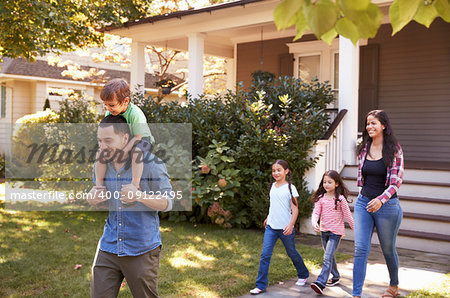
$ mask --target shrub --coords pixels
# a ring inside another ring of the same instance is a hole
[[[46,110],[38,112],[34,114],[25,115],[17,120],[14,129],[12,137],[12,158],[11,163],[8,163],[8,169],[14,177],[18,178],[31,177],[36,177],[42,174],[42,171],[37,167],[31,167],[24,162],[27,158],[29,151],[29,146],[33,144],[39,144],[46,138],[46,134],[52,125],[46,126],[45,123],[57,123],[59,120],[59,115],[49,109]]]
[[[88,166],[84,163],[72,162],[68,164],[61,161],[57,162],[50,160],[51,155],[58,157],[63,149],[71,149],[76,153],[83,146],[87,145],[89,151],[89,145],[96,144],[96,124],[91,128],[85,125],[76,125],[80,123],[97,123],[101,117],[97,111],[95,102],[84,98],[70,98],[62,101],[58,113],[49,109],[19,118],[13,136],[13,159],[11,163],[11,167],[12,175],[17,178],[32,178],[24,183],[25,186],[35,188],[81,191],[86,191],[88,186],[87,180],[92,177],[92,165]],[[56,152],[47,155],[43,163],[37,162],[37,157],[30,163],[26,163],[32,144],[43,145],[48,145],[49,152]],[[58,147],[58,150],[53,150],[53,144],[63,144],[65,148]]]
[[[5,177],[5,158],[4,154],[0,154],[0,179],[4,179]]]
[[[97,107],[98,103],[93,100],[86,98],[69,97],[60,102],[60,105],[58,113],[60,123],[98,123],[103,116],[98,113]]]
[[[165,215],[173,220],[208,221],[207,210],[217,201],[220,207],[231,212],[230,224],[241,226],[260,226],[267,215],[269,202],[267,193],[271,174],[271,163],[280,158],[288,161],[293,173],[293,183],[299,191],[299,216],[308,216],[311,211],[310,195],[302,178],[307,170],[315,164],[308,156],[308,152],[315,141],[323,136],[328,125],[328,117],[325,113],[326,105],[334,99],[330,85],[316,81],[308,83],[289,77],[281,77],[262,87],[256,81],[250,93],[243,92],[241,87],[235,94],[230,91],[225,95],[212,98],[202,98],[191,101],[183,106],[177,103],[159,103],[150,98],[134,98],[135,102],[146,114],[149,123],[186,122],[192,123],[193,133],[192,153],[195,158],[194,168],[193,212],[182,212]],[[202,166],[206,165],[213,170],[206,160],[212,156],[213,160],[222,160],[219,164],[223,164],[223,170],[239,170],[232,181],[239,181],[240,186],[230,196],[220,196],[219,190],[213,186],[218,184],[217,173],[202,174]],[[228,147],[218,155],[210,153],[219,147]],[[223,160],[232,156],[233,162],[228,163]]]
[[[200,214],[205,214],[205,210],[208,209],[208,215],[213,222],[225,227],[233,225],[242,225],[251,221],[247,218],[242,218],[239,213],[243,205],[238,203],[236,200],[242,178],[239,173],[240,171],[236,166],[233,151],[227,146],[225,142],[218,142],[212,139],[212,144],[208,147],[210,149],[204,158],[198,156],[194,162],[193,177],[193,183],[192,181],[193,190],[192,194],[195,199],[195,204],[201,208]],[[215,221],[219,218],[219,222]]]

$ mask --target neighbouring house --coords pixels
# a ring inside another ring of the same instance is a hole
[[[101,78],[74,79],[69,76],[65,76],[61,73],[66,70],[66,67],[53,66],[48,63],[46,57],[42,57],[34,62],[30,62],[24,59],[13,59],[4,57],[0,65],[0,137],[2,140],[9,135],[8,128],[20,118],[25,115],[35,113],[43,110],[46,99],[49,99],[51,109],[58,110],[60,101],[66,98],[72,93],[78,93],[101,103],[100,97],[100,93],[105,81],[115,78],[122,78],[130,82],[130,70],[115,64],[109,63],[92,63],[86,58],[79,57],[74,54],[66,54],[66,59],[72,59],[75,63],[82,64],[81,69],[88,71],[92,66],[106,72]],[[154,84],[160,80],[155,74],[145,73],[145,78],[144,82],[146,96],[150,95],[154,97],[158,95],[158,87]],[[165,96],[165,100],[180,100],[177,91]],[[184,81],[172,75],[168,76],[178,83]],[[7,148],[3,148],[4,143],[0,148],[0,152],[4,152]]]
[[[65,76],[61,73],[67,68],[50,65],[45,59],[39,59],[34,62],[30,62],[24,59],[13,59],[5,57],[0,65],[1,111],[0,123],[14,123],[16,120],[24,115],[37,112],[42,110],[46,99],[49,98],[51,109],[58,109],[58,102],[66,97],[72,91],[81,95],[85,95],[99,102],[100,102],[100,92],[104,83],[88,78],[80,80],[73,79],[69,76]],[[102,77],[105,81],[115,78],[123,78],[130,82],[130,70],[119,67],[113,67],[109,68],[98,68],[106,72]],[[158,89],[154,84],[159,80],[157,76],[145,73],[145,94],[154,96],[158,94]],[[90,67],[97,67],[96,66],[82,66],[82,69],[89,70]],[[171,94],[170,98],[177,98],[177,95]],[[180,79],[174,77],[175,81]]]
[[[316,76],[323,81],[329,81],[336,93],[334,122],[325,138],[319,141],[310,154],[320,157],[316,167],[307,174],[306,178],[311,188],[316,188],[325,169],[336,169],[344,175],[355,199],[358,192],[356,185],[356,147],[358,136],[364,128],[365,114],[372,109],[385,109],[389,115],[398,138],[405,152],[406,168],[403,184],[399,192],[404,215],[398,241],[399,247],[450,254],[450,132],[450,55],[450,24],[438,18],[428,28],[413,22],[393,37],[387,10],[392,1],[380,0],[371,1],[379,5],[384,14],[383,23],[376,37],[368,40],[361,40],[356,47],[346,38],[336,38],[330,47],[310,34],[293,43],[295,28],[277,31],[273,21],[273,12],[279,0],[241,0],[207,7],[146,18],[131,22],[120,28],[105,28],[108,32],[132,39],[133,71],[131,84],[138,84],[144,80],[144,70],[139,65],[146,45],[164,46],[189,52],[189,93],[195,97],[203,92],[203,55],[221,56],[227,59],[228,86],[232,90],[241,80],[246,88],[250,86],[252,72],[256,70],[270,71],[278,75],[293,75],[307,80]],[[305,224],[302,231],[313,233]],[[352,232],[348,231],[348,235],[352,239]]]

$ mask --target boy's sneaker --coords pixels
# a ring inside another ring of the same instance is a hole
[[[311,285],[310,285],[313,290],[318,294],[322,295],[323,293],[323,291],[324,287],[318,283],[316,282],[312,282]]]
[[[258,288],[253,288],[255,289],[250,290],[250,294],[253,295],[257,295],[265,292],[265,290],[262,290]]]
[[[295,284],[297,286],[304,286],[306,284],[307,278],[304,279],[300,278],[299,278]]]
[[[334,286],[339,284],[339,279],[337,279],[331,278],[333,279],[329,279],[327,283],[327,286]]]

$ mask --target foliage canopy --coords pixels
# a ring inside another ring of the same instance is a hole
[[[295,25],[296,29],[296,35],[295,40],[300,39],[307,30],[311,30],[316,36],[329,44],[339,34],[349,39],[355,44],[360,38],[365,39],[375,37],[383,17],[380,7],[369,0],[338,0],[334,1],[328,0],[320,0],[316,1],[306,0],[283,0],[276,8],[274,12],[274,20],[279,30]],[[389,17],[393,31],[393,35],[400,31],[403,27],[413,20],[427,27],[428,28],[435,18],[439,16],[446,22],[450,22],[450,0],[396,0],[390,5],[389,12]]]
[[[38,56],[44,55],[50,52],[63,51],[71,51],[77,48],[102,43],[102,34],[95,30],[105,25],[120,24],[128,20],[140,18],[146,16],[151,0],[135,0],[131,1],[123,0],[81,0],[77,1],[65,0],[5,0],[0,2],[0,56],[15,58],[22,57],[33,61]]]

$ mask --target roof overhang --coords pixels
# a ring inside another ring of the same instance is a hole
[[[278,31],[273,21],[273,11],[282,0],[241,0],[194,10],[183,11],[170,14],[146,18],[133,22],[127,22],[123,28],[107,27],[104,31],[124,37],[130,38],[135,42],[184,51],[188,51],[188,36],[201,32],[205,41],[205,54],[230,58],[234,58],[234,45],[239,43],[295,36],[295,28],[292,27],[282,31]],[[372,2],[381,6],[385,17],[382,23],[388,23],[388,17],[386,16],[387,6],[393,1],[389,0],[376,0]]]

